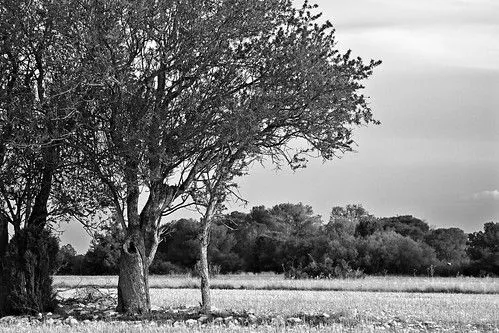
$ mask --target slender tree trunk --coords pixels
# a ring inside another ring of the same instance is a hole
[[[138,228],[134,228],[128,231],[125,241],[121,249],[121,255],[119,263],[118,301],[117,311],[122,313],[135,314],[141,314],[148,313],[150,309],[149,287],[148,280],[148,272],[149,264],[145,252],[144,235]]]
[[[202,230],[200,236],[200,272],[201,285],[202,307],[202,311],[208,315],[211,311],[211,302],[210,279],[209,273],[208,250],[209,240],[211,223],[212,207],[211,204],[207,209],[206,213],[202,220]]]

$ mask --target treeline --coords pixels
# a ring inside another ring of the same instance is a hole
[[[411,215],[382,218],[372,216],[360,204],[333,208],[328,222],[324,223],[320,216],[314,215],[312,207],[301,204],[280,204],[271,208],[255,207],[248,213],[235,212],[219,217],[211,230],[209,250],[209,258],[212,273],[259,272],[268,271],[285,274],[287,278],[313,278],[360,277],[366,274],[372,275],[387,274],[441,276],[472,275],[476,276],[499,275],[499,223],[485,223],[483,231],[467,234],[459,228],[445,228],[431,229],[427,223]],[[150,268],[151,274],[196,273],[199,256],[200,223],[192,219],[179,219],[163,229],[163,238],[154,261]],[[118,223],[112,223],[104,228],[94,239],[88,252],[84,255],[77,255],[70,245],[61,247],[59,274],[97,275],[116,274],[118,270],[119,248],[123,235]]]

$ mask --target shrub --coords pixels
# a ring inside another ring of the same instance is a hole
[[[0,315],[4,315],[35,314],[41,312],[53,311],[56,305],[55,295],[52,289],[52,280],[51,276],[54,272],[57,266],[58,240],[50,234],[49,230],[32,229],[28,228],[20,231],[13,237],[8,245],[2,268],[0,285],[3,287],[0,290]]]

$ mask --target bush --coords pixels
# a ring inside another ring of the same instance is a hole
[[[362,270],[351,268],[349,264],[344,260],[339,260],[337,264],[327,256],[323,261],[318,263],[314,261],[302,268],[302,267],[297,268],[291,267],[285,271],[285,278],[292,279],[300,279],[311,278],[318,279],[347,278],[351,279],[364,278],[365,276]]]
[[[152,274],[162,275],[171,274],[183,274],[190,273],[190,270],[174,264],[172,262],[168,261],[159,260],[155,259],[152,264],[149,268],[149,272]]]
[[[30,229],[29,228],[20,231],[13,237],[8,245],[7,251],[3,262],[0,280],[0,315],[6,315],[35,314],[41,312],[46,312],[53,311],[56,305],[55,294],[52,289],[52,280],[51,276],[57,267],[58,240],[50,234],[49,230]]]

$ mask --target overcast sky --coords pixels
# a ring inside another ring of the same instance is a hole
[[[468,232],[480,230],[485,222],[499,219],[499,0],[318,0],[319,8],[335,27],[340,50],[352,49],[353,54],[366,60],[379,58],[383,63],[368,82],[366,92],[371,98],[371,104],[375,115],[382,125],[358,130],[355,137],[358,144],[357,153],[347,154],[341,159],[325,163],[314,161],[306,169],[295,172],[255,166],[240,183],[240,192],[249,202],[247,207],[231,206],[233,210],[246,211],[256,205],[270,206],[285,202],[310,204],[327,222],[331,206],[359,203],[376,216],[412,215],[424,220],[434,227],[459,227]],[[89,239],[82,237],[79,228],[71,227],[62,238],[63,243],[71,242],[80,253],[86,251]]]

